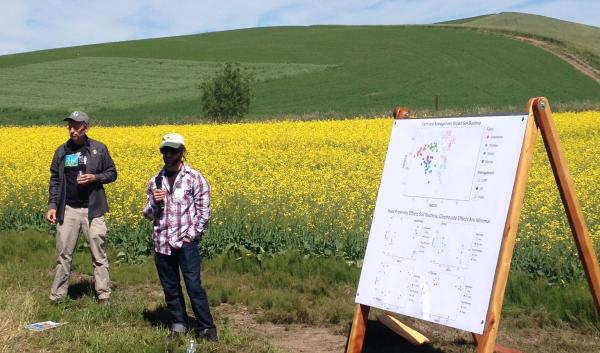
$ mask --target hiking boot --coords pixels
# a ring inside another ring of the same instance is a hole
[[[205,340],[211,342],[218,342],[218,336],[216,327],[212,327],[214,328],[209,328],[198,330],[196,333],[196,338],[199,340]]]

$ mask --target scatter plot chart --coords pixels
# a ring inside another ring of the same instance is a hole
[[[474,171],[479,159],[480,149],[484,134],[483,127],[462,127],[460,128],[426,128],[416,129],[410,139],[402,144],[402,148],[406,147],[407,152],[404,156],[402,163],[402,169],[405,174],[403,178],[403,195],[408,196],[454,200],[470,200],[475,175],[465,175],[464,170],[470,170]]]

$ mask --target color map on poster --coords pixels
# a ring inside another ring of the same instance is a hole
[[[414,119],[402,119],[394,121],[356,297],[358,303],[480,334],[483,330],[517,168],[528,118],[526,114],[506,116]]]

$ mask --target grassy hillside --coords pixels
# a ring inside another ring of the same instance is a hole
[[[285,116],[318,117],[387,113],[393,106],[406,105],[415,110],[433,109],[434,95],[439,95],[441,108],[463,111],[484,107],[495,110],[521,110],[529,97],[546,95],[555,106],[576,107],[587,102],[600,104],[599,85],[549,53],[524,43],[483,33],[417,26],[317,26],[265,28],[219,32],[207,34],[76,47],[5,56],[0,57],[0,123],[17,123],[32,124],[53,122],[73,109],[89,110],[103,124],[193,121],[201,118],[198,84],[207,77],[215,62],[237,61],[257,74],[256,97],[250,118],[261,119]]]
[[[461,20],[446,22],[448,24],[456,24],[524,33],[553,40],[559,42],[567,48],[577,52],[584,56],[596,69],[600,70],[600,28],[556,19],[542,16],[522,13],[514,13],[508,12],[485,16],[482,16]]]

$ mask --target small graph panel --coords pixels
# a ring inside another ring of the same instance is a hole
[[[412,147],[404,156],[402,168],[405,174],[402,178],[404,187],[402,195],[418,197],[469,201],[474,182],[474,175],[465,178],[464,170],[474,170],[479,160],[481,141],[484,134],[483,127],[466,127],[464,128],[424,128],[416,129],[414,135],[409,140]]]
[[[356,298],[357,303],[363,304],[477,333],[482,333],[487,312],[496,265],[516,171],[527,121],[527,115],[512,116],[429,119],[405,119],[394,122]]]

